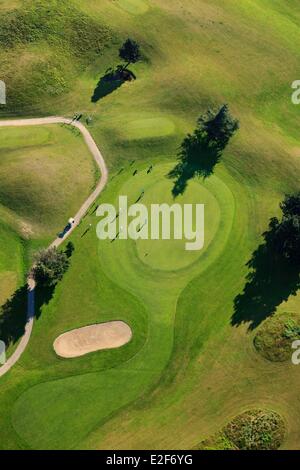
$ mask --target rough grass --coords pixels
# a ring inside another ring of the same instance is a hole
[[[41,108],[41,99],[58,96],[69,91],[77,74],[102,53],[111,40],[111,33],[109,28],[85,14],[65,0],[50,0],[50,2],[34,1],[29,0],[23,3],[23,7],[4,13],[0,18],[0,43],[2,51],[0,55],[0,71],[1,77],[7,84],[7,101],[6,112],[18,112],[22,109],[29,108],[38,112]],[[20,59],[23,64],[20,68]]]
[[[27,225],[29,235],[34,238],[42,235],[53,236],[63,227],[69,216],[74,215],[82,203],[92,190],[97,176],[94,162],[80,136],[74,133],[72,129],[56,125],[52,126],[20,128],[0,128],[0,204],[15,215],[17,220],[21,218]]]
[[[0,26],[0,43],[3,48],[11,48],[21,44],[24,45],[41,41],[47,41],[47,43],[61,46],[68,49],[70,53],[83,57],[90,54],[101,53],[110,38],[109,29],[101,25],[92,18],[85,15],[65,0],[49,0],[46,5],[43,1],[39,0],[34,2],[30,1],[25,2],[23,9],[16,9],[5,14],[1,17]]]
[[[290,360],[293,352],[292,347],[292,342],[297,339],[300,339],[300,315],[295,313],[278,313],[264,322],[254,338],[254,346],[261,355],[270,361],[279,362]]]
[[[16,288],[23,280],[24,273],[23,258],[23,254],[24,248],[19,237],[9,226],[2,222],[0,225],[0,295],[0,305],[2,305],[13,292]]]

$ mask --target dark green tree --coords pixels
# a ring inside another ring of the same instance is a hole
[[[126,62],[125,66],[124,67],[124,71],[131,63],[135,63],[138,62],[141,58],[140,46],[137,42],[129,38],[124,42],[124,43],[119,50],[119,57]]]
[[[209,177],[213,172],[215,167],[220,161],[222,154],[230,139],[239,127],[238,121],[231,116],[227,105],[223,105],[216,114],[209,110],[197,120],[197,126],[194,132],[186,136],[181,145],[177,164],[171,171],[168,176],[172,179],[176,179],[172,192],[174,198],[185,191],[188,181],[195,176],[199,176],[205,178]]]
[[[228,105],[224,104],[216,114],[212,110],[208,110],[207,113],[201,116],[198,121],[198,128],[200,132],[204,133],[206,137],[209,142],[216,145],[220,149],[224,149],[227,145],[229,141],[234,134],[239,128],[239,121],[231,116]]]
[[[234,313],[232,317],[232,325],[238,325],[249,322],[249,329],[254,329],[265,319],[276,312],[277,307],[288,300],[291,295],[296,295],[300,287],[300,249],[300,217],[299,213],[300,201],[300,192],[285,197],[281,204],[282,218],[273,217],[270,221],[268,229],[263,235],[263,241],[253,253],[247,264],[249,271],[246,278],[246,283],[243,292],[237,295],[234,301]]]
[[[62,279],[69,266],[69,260],[67,254],[58,250],[55,248],[46,249],[40,250],[36,256],[35,263],[31,271],[31,275],[38,284],[44,286],[52,286],[56,285],[58,281]]]
[[[280,207],[283,213],[283,216],[300,216],[300,192],[297,192],[297,193],[289,195],[286,196],[284,200],[280,205]]]
[[[277,218],[272,218],[270,226],[272,229],[272,239],[277,252],[285,258],[289,260],[294,264],[300,267],[300,192],[286,196],[280,206],[283,213],[281,221]]]

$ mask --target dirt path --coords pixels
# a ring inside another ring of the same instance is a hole
[[[81,122],[75,121],[62,117],[47,117],[45,118],[24,119],[12,120],[6,120],[0,121],[0,127],[9,127],[36,126],[54,124],[69,124],[79,129],[101,172],[101,178],[92,194],[88,197],[74,217],[75,221],[71,229],[67,232],[63,238],[56,238],[50,246],[53,247],[59,247],[70,235],[80,222],[90,207],[92,205],[106,185],[108,177],[108,171],[103,157],[97,145],[88,130]],[[19,359],[26,348],[29,342],[33,326],[34,316],[34,301],[35,283],[33,279],[28,278],[28,295],[27,322],[25,326],[25,332],[16,350],[3,366],[0,367],[0,377],[7,373]]]

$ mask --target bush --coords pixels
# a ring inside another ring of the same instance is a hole
[[[67,254],[59,251],[55,248],[50,248],[48,249],[39,251],[36,257],[35,263],[31,271],[31,275],[38,284],[44,286],[53,286],[62,279],[69,266],[69,260]]]
[[[289,360],[291,357],[292,352],[291,345],[293,341],[300,338],[300,315],[295,313],[283,313],[281,314],[277,314],[266,320],[262,326],[259,329],[254,339],[254,345],[256,349],[262,356],[271,361],[278,362]]]
[[[240,450],[275,450],[279,448],[284,438],[285,428],[284,422],[280,415],[274,411],[258,410],[251,410],[243,413],[232,420],[224,429],[224,435]]]
[[[276,218],[272,218],[270,226],[272,229],[272,241],[277,252],[286,259],[299,268],[300,268],[300,252],[299,248],[300,242],[300,191],[298,193],[287,195],[280,206],[283,213],[281,221]]]
[[[207,439],[201,442],[195,449],[200,450],[275,450],[279,448],[283,441],[285,433],[285,423],[279,414],[273,411],[257,409],[247,411],[237,416],[219,432]]]

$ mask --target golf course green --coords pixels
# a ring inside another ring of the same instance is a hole
[[[292,319],[300,313],[300,295],[286,295],[285,282],[268,313],[250,311],[254,299],[247,298],[244,290],[250,270],[248,262],[261,244],[271,218],[280,215],[279,205],[285,194],[299,190],[299,108],[291,103],[291,84],[297,77],[300,55],[300,12],[296,1],[272,0],[210,0],[112,0],[48,0],[46,8],[42,1],[0,2],[0,77],[8,83],[8,105],[0,107],[0,119],[58,115],[72,118],[77,112],[103,154],[110,174],[107,185],[68,240],[74,245],[69,269],[48,298],[42,300],[27,349],[11,370],[0,378],[0,449],[195,449],[245,415],[274,416],[280,425],[273,448],[300,449],[300,373],[290,360],[270,360],[254,344],[258,331],[267,332],[267,347],[278,329],[268,326],[269,319],[290,311]],[[93,191],[100,175],[79,132],[66,125],[0,128],[0,301],[2,306],[23,285],[35,251],[48,245]],[[97,236],[97,205],[107,203],[118,207],[118,196],[127,196],[129,205],[138,202],[150,209],[151,204],[205,204],[205,244],[200,251],[185,251],[186,240],[100,240]],[[174,198],[172,192],[174,182],[168,175],[178,162],[179,147],[185,136],[194,131],[198,117],[210,107],[217,110],[225,102],[241,125],[208,178],[191,178],[184,193]],[[70,358],[57,357],[52,344],[60,335],[86,326],[115,321],[127,323],[132,332],[131,340],[119,348],[101,350]],[[106,94],[100,87],[108,68],[119,65],[118,49],[128,35],[140,43],[142,59],[128,68],[137,76]],[[11,16],[28,22],[28,38],[22,29],[5,43],[2,32],[9,30]],[[229,442],[209,441],[211,447],[225,447]],[[236,299],[240,295],[249,309],[237,307]],[[24,64],[23,73],[13,73],[19,63]],[[265,295],[258,285],[257,297]],[[0,307],[0,340],[2,311]]]

